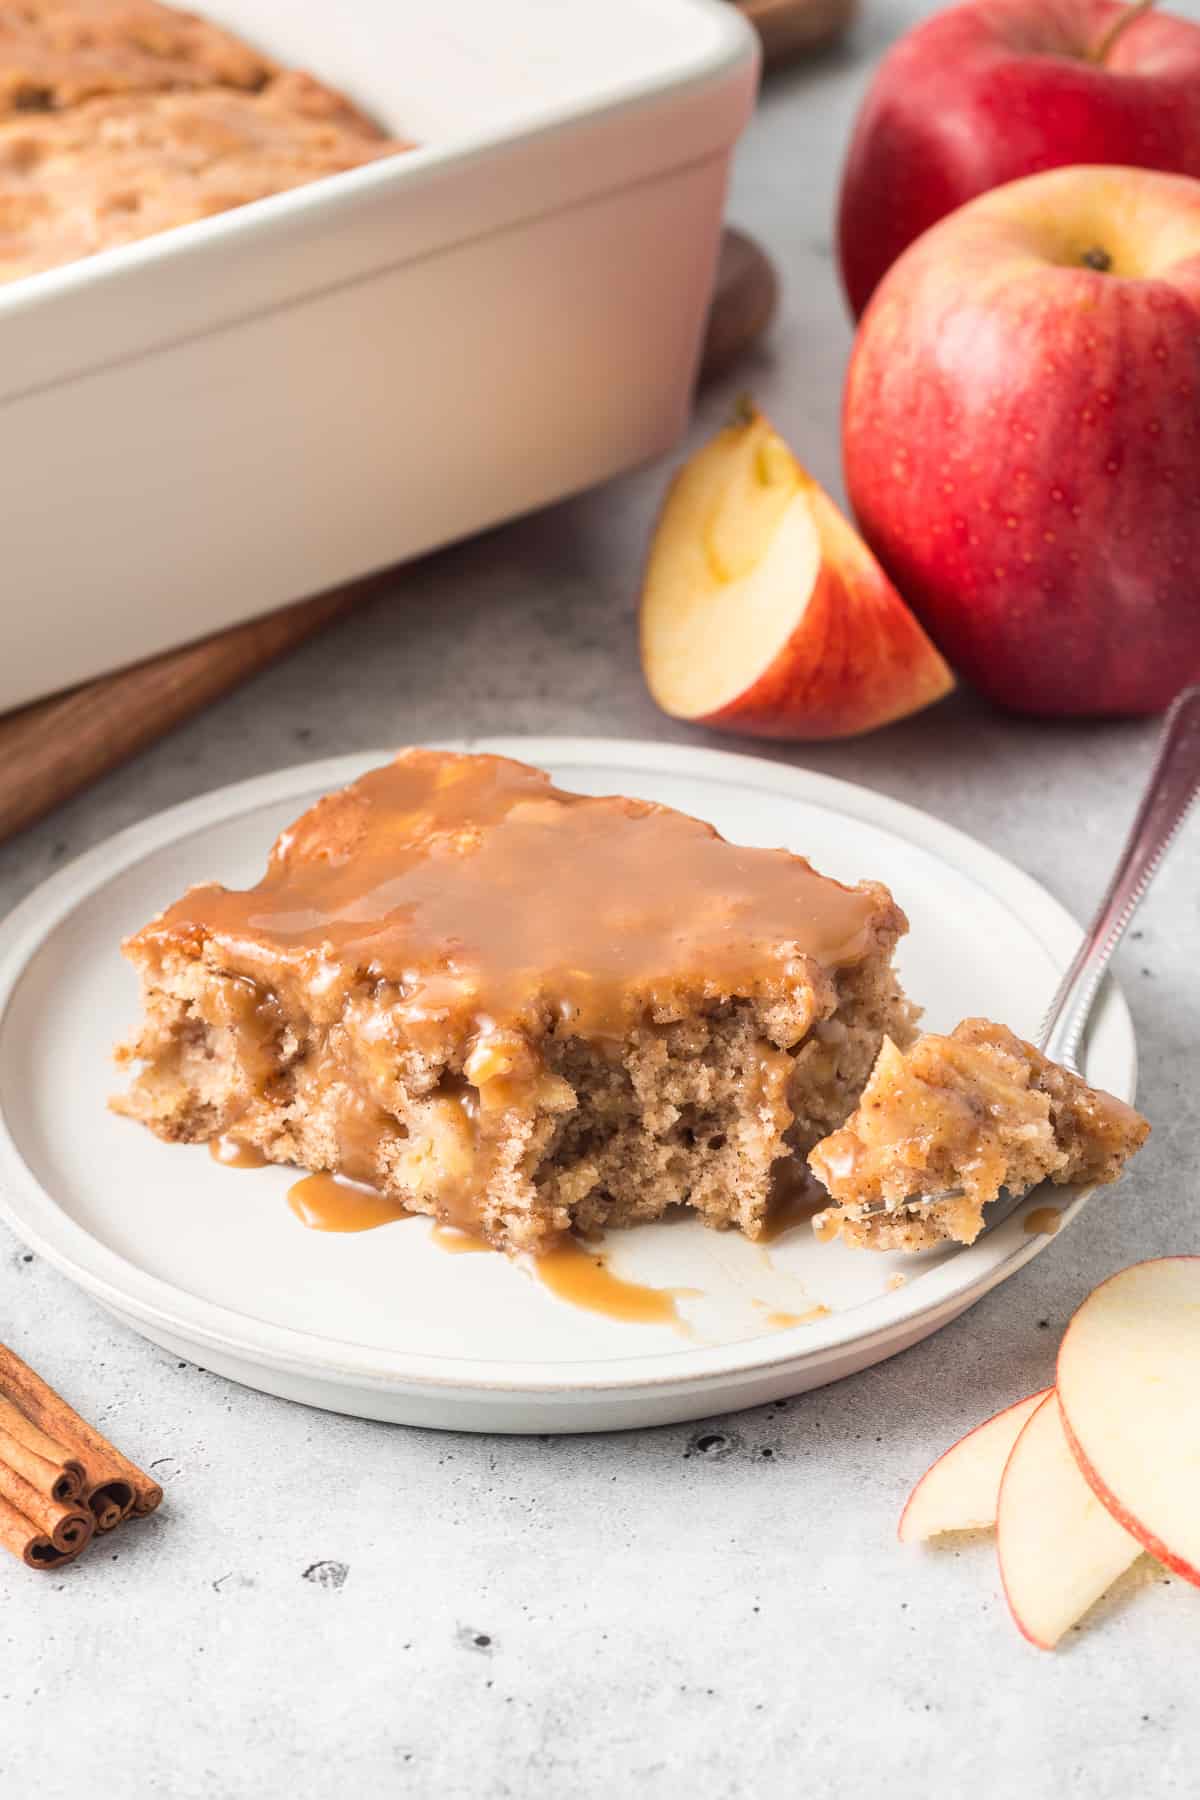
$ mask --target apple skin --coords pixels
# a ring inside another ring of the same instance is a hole
[[[961,1436],[924,1472],[907,1499],[896,1532],[901,1543],[925,1542],[930,1537],[946,1532],[987,1528],[995,1524],[999,1487],[1006,1462],[1018,1435],[1030,1416],[1054,1390],[1045,1388],[1010,1405]]]
[[[1101,63],[1091,55],[1129,9],[1110,0],[968,0],[923,22],[895,45],[880,66],[857,120],[842,183],[838,227],[840,266],[851,308],[859,316],[884,273],[907,246],[944,215],[992,187],[1056,166],[1099,163],[1146,167],[1200,177],[1200,25],[1156,11],[1127,21]]]
[[[782,741],[835,739],[868,732],[928,707],[955,686],[949,668],[856,531],[763,415],[751,408],[693,455],[675,476],[660,511],[646,564],[640,613],[641,662],[652,697],[667,714],[720,731]],[[735,570],[719,572],[710,553],[713,535],[732,541]],[[752,585],[771,596],[766,629],[750,594]]]
[[[1062,1426],[1068,1444],[1084,1478],[1114,1519],[1162,1564],[1193,1585],[1200,1586],[1200,1561],[1182,1554],[1153,1530],[1118,1496],[1095,1467],[1077,1435],[1060,1393],[1059,1402]],[[1117,1272],[1090,1294],[1068,1326],[1059,1347],[1058,1372],[1070,1397],[1075,1385],[1071,1360],[1078,1355],[1077,1337],[1071,1336],[1080,1314],[1107,1292],[1131,1279],[1165,1265],[1191,1265],[1194,1269],[1194,1287],[1200,1296],[1200,1255],[1181,1255],[1148,1260]],[[1187,1391],[1180,1397],[1184,1406],[1195,1404],[1196,1372],[1194,1361],[1191,1366],[1184,1365],[1182,1382],[1176,1373],[1176,1386]],[[1178,1333],[1168,1329],[1163,1358],[1180,1353]],[[1130,1453],[1140,1458],[1146,1456],[1146,1446],[1140,1444]],[[1188,1473],[1194,1489],[1194,1454]],[[1161,1322],[1161,1312],[1152,1315],[1152,1324]]]
[[[710,728],[769,740],[792,741],[832,739],[865,734],[931,705],[954,688],[952,674],[878,564],[822,489],[810,478],[806,496],[822,548],[822,561],[812,593],[790,639],[752,685],[723,707],[695,721]]]
[[[842,429],[847,487],[863,536],[950,663],[989,698],[1011,709],[1043,715],[1141,715],[1161,710],[1200,669],[1200,181],[1145,171],[1087,167],[1052,171],[992,191],[945,219],[910,247],[885,277],[860,326],[847,381]],[[1082,265],[1083,251],[1113,256],[1111,272]]]
[[[997,1555],[1002,1585],[1015,1624],[1027,1641],[1042,1650],[1053,1650],[1067,1629],[1081,1619],[1141,1554],[1141,1545],[1109,1511],[1082,1476],[1068,1444],[1056,1395],[1053,1390],[1023,1425],[1002,1474],[997,1507]]]

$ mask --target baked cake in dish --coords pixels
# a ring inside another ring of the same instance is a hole
[[[148,0],[0,0],[0,114],[57,111],[98,97],[219,86],[242,90],[261,89],[278,70],[276,64],[229,32],[197,15]]]
[[[246,892],[198,885],[123,946],[142,977],[144,1022],[119,1056],[142,1067],[117,1108],[167,1139],[195,1143],[230,1134],[271,1160],[366,1180],[414,1210],[465,1227],[507,1250],[538,1251],[568,1230],[630,1224],[684,1203],[711,1225],[761,1232],[776,1160],[811,1148],[850,1114],[885,1038],[906,1045],[914,1029],[891,959],[906,919],[882,885],[841,886],[787,851],[738,848],[701,821],[647,801],[564,793],[543,772],[504,758],[411,750],[310,808],[274,845],[263,880]]]
[[[967,1019],[948,1036],[924,1034],[906,1050],[886,1040],[852,1117],[811,1151],[808,1164],[837,1204],[813,1221],[819,1234],[874,1248],[920,1250],[947,1239],[971,1243],[982,1228],[982,1208],[1004,1189],[1020,1195],[1041,1182],[1101,1184],[1113,1182],[1149,1133],[1149,1124],[1132,1107],[1051,1061],[1004,1026],[982,1019]],[[956,1191],[955,1197],[908,1211],[904,1204],[916,1195]],[[865,1217],[864,1206],[887,1208]]]
[[[12,280],[231,209],[411,147],[385,135],[344,97],[303,72],[286,70],[205,20],[142,0],[0,0],[0,281]]]

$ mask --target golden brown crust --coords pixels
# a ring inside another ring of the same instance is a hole
[[[13,280],[251,202],[401,150],[407,145],[387,138],[348,99],[304,72],[280,70],[271,60],[205,20],[142,0],[0,1],[0,281]]]
[[[255,91],[277,72],[276,63],[236,37],[197,15],[157,4],[152,0],[0,0],[0,113],[62,110],[96,97],[218,86]]]

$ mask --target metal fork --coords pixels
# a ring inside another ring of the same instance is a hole
[[[1045,1055],[1078,1075],[1084,1032],[1109,962],[1200,790],[1200,684],[1183,690],[1168,710],[1145,791],[1108,889],[1042,1020],[1035,1044]],[[961,1195],[961,1188],[910,1197],[892,1208],[882,1201],[869,1202],[853,1211],[854,1218],[867,1218],[890,1212],[917,1210]],[[989,1223],[998,1225],[1011,1211],[1016,1199]]]

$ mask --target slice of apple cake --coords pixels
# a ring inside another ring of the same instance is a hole
[[[1005,1188],[1020,1195],[1041,1182],[1104,1184],[1114,1181],[1149,1133],[1149,1124],[1132,1107],[1053,1062],[1003,1025],[976,1018],[962,1021],[949,1036],[924,1034],[906,1051],[887,1039],[852,1117],[811,1151],[808,1164],[837,1204],[813,1220],[818,1234],[873,1248],[919,1250],[948,1239],[970,1244],[982,1228],[982,1208]],[[930,1206],[907,1208],[914,1197],[940,1193],[952,1196]]]
[[[740,848],[697,819],[645,801],[564,793],[540,771],[503,758],[412,749],[315,805],[275,843],[263,880],[246,892],[196,886],[123,946],[142,977],[144,1021],[120,1057],[142,1066],[117,1108],[165,1138],[195,1143],[228,1133],[273,1160],[369,1181],[409,1208],[464,1226],[506,1249],[538,1250],[563,1232],[655,1218],[677,1203],[693,1207],[707,1223],[759,1234],[768,1204],[771,1166],[786,1153],[807,1151],[850,1113],[885,1037],[908,1043],[913,1020],[891,962],[906,919],[882,885],[841,886],[787,851]]]

